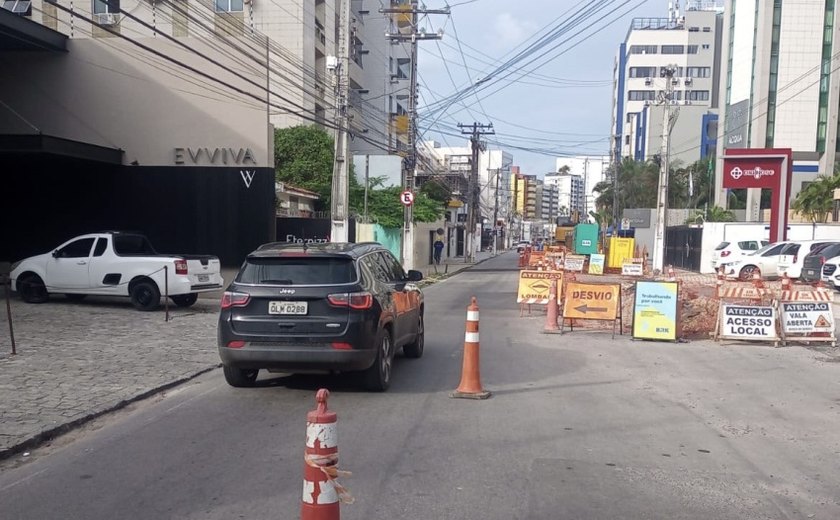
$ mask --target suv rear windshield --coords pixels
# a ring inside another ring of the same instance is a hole
[[[722,242],[714,249],[717,251],[725,249],[731,243],[727,242]]]
[[[303,257],[282,257],[270,258],[254,257],[248,258],[237,278],[237,283],[250,284],[305,285],[328,285],[352,283],[357,281],[357,276],[351,259],[346,257],[326,257],[307,256]]]
[[[797,255],[801,245],[797,243],[791,243],[782,248],[780,255]]]

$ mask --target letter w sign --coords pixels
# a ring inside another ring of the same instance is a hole
[[[251,185],[256,173],[256,170],[240,170],[240,174],[242,179],[246,186],[246,188],[250,188]]]

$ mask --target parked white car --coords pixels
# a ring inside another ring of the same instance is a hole
[[[62,244],[51,252],[25,259],[11,266],[12,287],[26,303],[45,303],[53,293],[66,294],[71,300],[80,300],[89,295],[129,296],[136,309],[147,311],[159,307],[161,294],[167,294],[177,306],[187,307],[195,303],[200,292],[219,290],[224,286],[219,260],[216,256],[198,255],[159,255],[145,236],[134,233],[105,232],[78,236]]]
[[[765,278],[778,276],[778,265],[782,249],[791,242],[786,241],[766,245],[757,251],[744,256],[739,260],[734,263],[726,265],[725,270],[726,277],[733,277],[743,280],[748,280],[752,279],[754,273],[758,272],[759,276]]]
[[[822,280],[830,287],[832,287],[836,290],[840,291],[840,255],[826,260],[822,268]]]
[[[831,242],[826,240],[812,240],[810,241],[799,241],[793,242],[787,245],[782,249],[778,264],[778,274],[780,277],[786,275],[792,279],[797,279],[801,276],[804,260],[807,255],[822,245]]]
[[[769,243],[767,240],[747,240],[743,241],[733,242],[723,241],[718,245],[712,255],[712,266],[715,271],[722,265],[730,264],[739,260],[744,256],[753,253]]]

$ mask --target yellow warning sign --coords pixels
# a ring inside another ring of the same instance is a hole
[[[600,320],[615,320],[618,316],[620,300],[620,284],[590,284],[574,282],[569,282],[566,287],[566,294],[563,309],[563,318],[570,318]]]
[[[563,272],[524,270],[520,272],[517,303],[540,304],[547,304],[549,299],[549,294],[552,280],[557,280],[557,295],[562,294],[562,288]]]

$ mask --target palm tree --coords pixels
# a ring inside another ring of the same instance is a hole
[[[796,211],[808,219],[813,223],[826,223],[833,206],[833,198],[834,190],[840,188],[840,174],[836,173],[832,176],[821,175],[815,181],[808,184],[798,194],[791,207]]]

